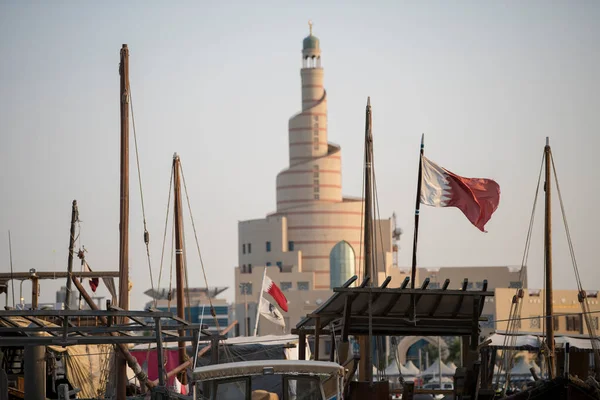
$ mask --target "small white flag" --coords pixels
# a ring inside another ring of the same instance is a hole
[[[262,298],[260,302],[260,314],[272,322],[285,328],[285,324],[283,316],[279,310],[272,304],[266,299]]]

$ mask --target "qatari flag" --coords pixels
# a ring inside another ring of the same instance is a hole
[[[422,168],[420,202],[423,204],[435,207],[458,207],[474,226],[486,233],[484,228],[499,204],[500,196],[500,187],[496,182],[490,179],[461,177],[439,166],[422,155]]]
[[[263,291],[271,295],[283,311],[287,312],[288,310],[287,300],[285,296],[280,289],[269,277],[265,275],[263,285]]]

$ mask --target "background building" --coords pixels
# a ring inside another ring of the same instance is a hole
[[[578,300],[578,290],[553,290],[553,300],[554,326],[556,335],[575,336],[590,334],[583,317],[581,305]],[[521,318],[516,324],[520,333],[542,335],[545,330],[544,313],[545,291],[540,289],[524,289],[524,296],[522,301]],[[506,331],[513,297],[516,293],[515,289],[497,288],[495,292],[495,317],[499,321],[495,323],[495,329],[500,332]],[[598,329],[600,313],[600,306],[597,290],[593,291],[588,290],[587,294],[590,311],[591,321],[595,329]]]
[[[208,326],[208,330],[215,332],[217,331],[216,323],[210,312],[210,305],[209,298],[214,307],[220,329],[223,329],[228,326],[230,322],[229,313],[229,306],[226,299],[215,297],[229,288],[225,287],[216,287],[214,288],[190,288],[184,290],[185,314],[185,319],[193,323],[201,323]],[[176,293],[174,289],[170,292],[170,301],[169,298],[169,292],[166,288],[158,291],[150,289],[144,293],[157,301],[156,306],[152,300],[146,304],[146,308],[152,307],[162,311],[168,311],[177,314]]]
[[[302,91],[301,112],[290,118],[288,127],[289,147],[289,166],[279,173],[276,180],[276,211],[265,218],[239,222],[239,259],[235,274],[236,280],[235,313],[242,324],[239,331],[245,333],[245,313],[248,308],[252,335],[255,323],[256,309],[264,268],[271,279],[282,288],[290,302],[289,312],[284,314],[288,331],[303,316],[312,310],[331,295],[331,288],[342,284],[353,275],[362,276],[363,260],[361,255],[363,218],[363,199],[342,195],[341,164],[341,147],[328,142],[327,115],[327,94],[324,88],[324,72],[321,62],[320,41],[315,35],[311,34],[303,40],[301,77]],[[392,218],[375,221],[375,231],[381,233],[381,251],[374,255],[382,277],[392,268],[393,232]],[[267,321],[259,326],[259,334],[276,332],[279,328]]]
[[[417,281],[421,282],[427,278],[431,279],[428,288],[433,289],[441,288],[446,279],[451,280],[448,289],[461,289],[464,279],[468,279],[467,290],[482,290],[484,279],[488,282],[487,291],[506,290],[511,293],[511,300],[516,290],[507,288],[527,287],[527,270],[525,266],[521,272],[521,267],[501,266],[488,266],[486,267],[461,267],[417,268]],[[399,338],[397,349],[399,360],[403,365],[408,361],[413,361],[417,366],[426,365],[425,356],[428,346],[437,346],[437,337],[413,336]],[[488,322],[480,322],[481,336],[486,337],[495,331],[494,321],[497,315],[496,300],[493,296],[486,299],[482,313],[482,317],[488,318]],[[442,355],[449,354],[448,348],[454,338],[441,338],[440,343]],[[436,361],[430,358],[429,363]]]

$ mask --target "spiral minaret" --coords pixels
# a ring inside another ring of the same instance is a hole
[[[302,89],[302,111],[289,119],[289,167],[279,173],[277,177],[277,214],[286,216],[288,221],[288,238],[295,243],[296,250],[302,250],[302,270],[316,272],[315,289],[330,288],[330,256],[335,245],[344,242],[351,247],[350,254],[354,252],[355,260],[352,270],[361,268],[362,263],[360,259],[362,204],[361,199],[343,197],[341,179],[341,147],[328,142],[327,119],[327,94],[324,88],[324,72],[321,62],[321,52],[319,39],[313,35],[311,26],[310,35],[303,40],[301,77]]]

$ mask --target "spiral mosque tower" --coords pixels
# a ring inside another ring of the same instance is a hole
[[[276,211],[263,218],[238,222],[238,266],[236,270],[236,314],[245,315],[246,301],[258,300],[262,279],[264,271],[284,292],[289,302],[289,311],[286,315],[294,325],[309,309],[313,309],[329,296],[331,288],[340,286],[353,275],[362,275],[362,254],[363,200],[358,197],[346,197],[342,193],[341,147],[328,141],[327,93],[324,86],[324,72],[319,38],[313,35],[311,26],[310,34],[303,41],[301,70],[301,103],[300,112],[291,117],[288,124],[289,156],[288,165],[276,176]],[[376,256],[383,274],[392,263],[391,219],[375,221],[377,231],[382,233],[382,252]],[[264,323],[258,332],[264,333],[268,326]],[[345,139],[360,141],[364,139],[360,136]],[[360,158],[355,164],[359,173]]]
[[[315,289],[325,289],[338,284],[359,271],[362,266],[360,252],[361,238],[362,200],[357,198],[344,198],[342,194],[341,147],[328,142],[327,115],[327,93],[324,87],[324,70],[322,64],[320,42],[312,33],[312,28],[310,35],[303,40],[301,77],[302,91],[302,111],[289,119],[289,167],[279,173],[277,177],[277,214],[287,216],[288,239],[295,244],[295,250],[302,251],[302,270],[315,272]]]

